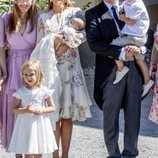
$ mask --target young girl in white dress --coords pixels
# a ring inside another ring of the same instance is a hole
[[[13,95],[15,97],[14,104],[14,111],[17,115],[17,117],[14,128],[11,140],[8,151],[13,152],[19,154],[24,154],[26,158],[42,158],[42,154],[55,152],[53,151],[58,149],[57,148],[57,147],[52,127],[50,119],[50,114],[47,114],[55,111],[55,106],[53,101],[51,97],[51,92],[47,88],[42,85],[43,81],[43,76],[40,69],[39,62],[35,60],[30,60],[26,62],[25,62],[22,68],[22,74],[24,85],[24,86],[19,88]]]

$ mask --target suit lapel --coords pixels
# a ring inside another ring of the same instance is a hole
[[[99,20],[112,19],[112,17],[109,10],[108,9],[104,2],[102,1],[99,5],[100,18],[102,18]]]
[[[99,5],[98,9],[99,15],[98,22],[103,24],[104,26],[104,28],[109,27],[111,28],[111,31],[109,32],[105,31],[105,28],[103,32],[106,32],[106,36],[108,33],[109,40],[110,38],[111,37],[116,38],[118,36],[118,32],[117,27],[113,18],[108,8],[104,2],[102,1]]]

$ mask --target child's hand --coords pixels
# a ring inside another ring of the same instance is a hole
[[[125,22],[126,21],[126,17],[124,13],[122,12],[120,12],[119,17],[120,20]]]
[[[35,109],[36,111],[35,107],[31,106],[33,105],[28,105],[26,109],[27,111],[27,113],[33,113],[34,115]]]
[[[40,108],[36,108],[34,111],[34,114],[37,115],[43,114],[44,112],[44,108],[38,107]]]

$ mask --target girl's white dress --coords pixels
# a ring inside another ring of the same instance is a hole
[[[37,154],[52,153],[55,149],[56,151],[57,147],[52,127],[49,114],[45,113],[45,114],[36,115],[32,114],[18,114],[17,117],[14,128],[11,140],[8,151],[13,152],[17,154]],[[45,108],[47,106],[45,100],[47,98],[51,95],[50,91],[45,87],[30,90],[25,87],[20,87],[14,94],[13,92],[13,96],[21,100],[21,107],[26,107],[29,105],[31,105],[36,108],[37,107]]]
[[[41,14],[38,21],[37,42],[38,44],[36,48],[32,53],[31,58],[40,60],[40,62],[46,83],[49,88],[54,86],[54,93],[57,97],[53,100],[56,100],[57,106],[59,106],[59,110],[56,114],[56,118],[64,118],[66,119],[71,118],[74,120],[78,120],[82,121],[86,119],[91,117],[90,106],[92,104],[90,99],[86,85],[84,76],[80,61],[79,53],[78,48],[79,45],[86,40],[85,31],[80,32],[75,34],[72,42],[68,42],[69,49],[60,57],[55,60],[54,39],[56,35],[62,31],[65,26],[75,17],[79,18],[84,19],[83,12],[78,8],[71,7],[66,9],[60,14],[56,14],[52,11],[45,13]],[[59,88],[61,83],[62,90]],[[81,39],[81,34],[83,35]],[[59,71],[58,74],[57,70]],[[60,93],[61,92],[61,97],[59,91]]]

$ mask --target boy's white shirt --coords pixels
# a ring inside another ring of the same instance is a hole
[[[126,24],[125,25],[122,30],[121,33],[124,34],[135,36],[136,36],[140,37],[145,35],[147,32],[149,28],[150,22],[148,13],[146,8],[142,0],[136,0],[135,2],[130,5],[129,6],[128,2],[124,1],[123,4],[125,12],[127,18],[136,20],[136,23],[134,25],[130,26]]]
[[[121,54],[120,52],[119,59],[124,60],[126,60],[125,55],[125,50],[124,52],[125,47],[122,47]],[[113,18],[113,14],[111,9],[112,5],[106,2],[104,1],[106,0],[103,0],[103,1],[109,10],[110,13]],[[145,46],[141,46],[140,48],[141,50],[141,54],[145,54],[147,52],[147,48]],[[119,9],[119,4],[117,1],[117,3],[113,5],[117,6],[117,12],[119,15],[119,11],[120,7]],[[118,28],[117,24],[115,20],[115,19],[113,20],[115,21],[117,28]],[[123,6],[123,4],[121,4],[121,9]],[[119,33],[119,30],[118,31]]]

